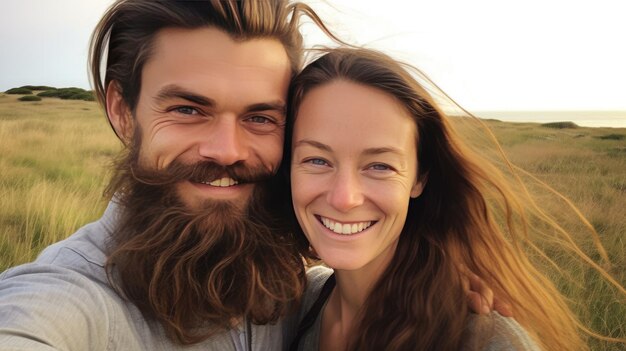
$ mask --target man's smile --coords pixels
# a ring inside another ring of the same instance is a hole
[[[232,178],[228,177],[222,177],[209,182],[200,182],[200,183],[213,186],[216,187],[228,187],[239,184],[240,183],[236,180]]]

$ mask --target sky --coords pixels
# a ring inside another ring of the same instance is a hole
[[[381,50],[422,70],[449,95],[464,107],[473,110],[626,110],[626,4],[621,0],[471,0],[309,0],[308,2],[340,37],[349,42]],[[3,10],[0,16],[0,91],[27,84],[90,88],[86,66],[89,37],[93,28],[111,0],[3,0]],[[329,43],[312,25],[303,26],[307,45]]]

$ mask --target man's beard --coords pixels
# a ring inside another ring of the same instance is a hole
[[[247,215],[252,215],[251,209],[260,209],[273,173],[263,167],[252,168],[240,163],[229,166],[224,166],[208,161],[204,161],[191,164],[184,164],[174,160],[165,170],[155,170],[143,167],[137,161],[131,167],[132,179],[122,193],[127,197],[123,200],[127,211],[132,211],[133,219],[150,212],[150,219],[156,219],[166,215],[171,221],[181,216],[184,220],[197,225],[206,225],[226,229],[235,227],[250,219]],[[206,199],[197,205],[186,203],[178,192],[177,185],[183,182],[202,183],[206,184],[216,179],[220,179],[224,174],[238,182],[237,186],[254,185],[254,191],[251,197],[235,201],[219,199]],[[137,204],[141,204],[141,208],[135,208]],[[118,191],[117,196],[123,196]],[[195,228],[204,230],[208,228]]]
[[[208,162],[186,165],[176,162],[161,172],[140,167],[136,156],[131,153],[118,166],[118,171],[109,188],[121,204],[119,226],[113,235],[107,268],[110,280],[117,290],[138,306],[147,317],[159,320],[171,337],[182,343],[196,342],[216,332],[230,327],[233,320],[248,316],[256,323],[266,323],[274,321],[285,314],[302,293],[305,279],[303,265],[294,241],[281,214],[274,210],[281,207],[272,201],[281,190],[273,184],[271,172],[261,168],[250,168],[241,164],[225,167]],[[255,183],[251,197],[244,204],[221,200],[207,200],[197,206],[189,206],[182,201],[175,186],[183,181],[206,182],[223,176],[225,173],[240,183]]]
[[[137,235],[152,237],[145,244],[160,253],[159,245],[167,244],[167,248],[163,247],[163,253],[170,252],[176,243],[183,244],[179,249],[188,250],[194,252],[201,247],[209,251],[229,252],[236,247],[241,247],[246,238],[245,233],[258,225],[259,214],[265,206],[262,202],[267,191],[272,174],[262,168],[253,169],[240,164],[229,166],[223,166],[207,161],[189,165],[174,161],[165,170],[154,170],[143,167],[136,163],[132,166],[132,178],[123,193],[117,193],[118,199],[122,204],[122,217],[126,227],[118,229],[133,236]],[[202,182],[218,179],[225,173],[240,184],[251,183],[256,185],[250,199],[243,199],[243,203],[225,200],[207,199],[197,205],[186,204],[181,198],[176,185],[183,181]],[[185,256],[187,252],[178,252],[177,255]]]

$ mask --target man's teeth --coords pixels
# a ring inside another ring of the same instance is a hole
[[[208,183],[205,182],[204,184],[208,184],[212,186],[222,187],[226,187],[236,185],[238,184],[238,182],[231,178],[227,177],[222,177],[224,178],[216,179]]]
[[[338,234],[344,234],[348,235],[358,233],[366,229],[372,225],[372,221],[353,223],[340,223],[324,217],[321,217],[321,220],[324,226]]]

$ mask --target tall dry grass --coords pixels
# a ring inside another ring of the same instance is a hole
[[[106,204],[101,195],[107,178],[110,161],[119,149],[119,144],[95,102],[46,99],[40,102],[18,102],[18,96],[0,95],[0,272],[13,265],[33,260],[43,248],[69,235],[81,226],[99,217]],[[611,263],[603,265],[622,285],[626,285],[626,156],[626,129],[592,128],[552,129],[533,124],[518,124],[488,121],[490,127],[498,137],[507,155],[513,162],[571,199],[593,225],[607,251]],[[591,268],[560,247],[558,241],[544,240],[543,248],[561,269],[556,269],[536,256],[536,261],[545,266],[544,270],[571,299],[571,304],[583,321],[602,334],[626,339],[626,301]],[[530,178],[524,177],[538,203],[547,210],[575,236],[576,241],[590,257],[601,262],[590,235],[566,204]],[[490,143],[483,139],[484,134],[461,123],[455,123],[462,134],[479,148]],[[590,339],[593,350],[625,350],[626,346]],[[485,146],[484,152],[494,154],[493,148]]]
[[[66,237],[81,226],[99,217],[106,203],[101,196],[107,174],[108,163],[120,146],[111,132],[97,104],[93,102],[63,100],[47,98],[40,102],[17,102],[18,96],[0,95],[0,270],[21,263],[33,260],[41,250],[50,244]]]
[[[626,198],[626,128],[571,128],[559,129],[549,128],[533,123],[509,123],[491,120],[485,122],[496,136],[509,160],[523,170],[518,173],[530,191],[535,202],[571,234],[581,250],[615,278],[622,287],[626,285]],[[626,299],[620,292],[571,250],[566,250],[563,241],[547,228],[542,227],[543,235],[532,238],[548,256],[549,261],[539,255],[529,252],[533,259],[569,299],[571,308],[576,311],[583,323],[600,334],[626,339]],[[497,152],[480,128],[474,123],[459,119],[454,123],[458,130],[476,148],[484,153],[486,158],[498,160]],[[606,263],[595,244],[593,232],[588,230],[570,205],[539,182],[545,182],[549,187],[566,196],[589,221],[597,233],[609,259]],[[626,350],[626,345],[607,342],[591,338],[589,342],[593,350]]]

